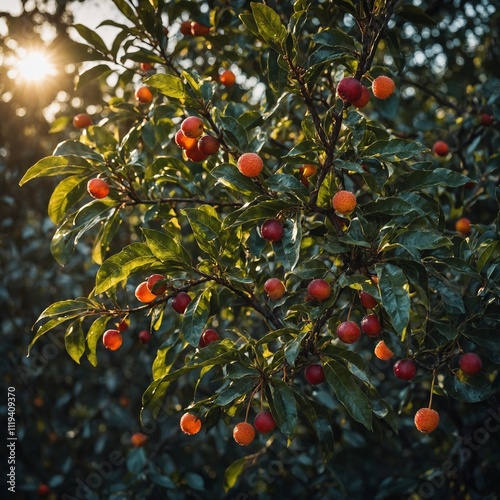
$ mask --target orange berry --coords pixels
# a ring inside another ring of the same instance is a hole
[[[189,138],[199,138],[203,133],[204,128],[203,121],[199,117],[193,116],[188,116],[181,124],[181,129],[185,136]]]
[[[234,85],[236,78],[234,74],[231,70],[224,70],[221,75],[220,73],[219,79],[220,83],[226,87],[230,87]]]
[[[353,105],[357,108],[363,108],[370,100],[370,94],[368,90],[365,86],[362,86],[362,93],[360,98],[352,102]]]
[[[147,281],[145,281],[141,283],[136,287],[135,294],[136,298],[141,302],[146,303],[148,303],[156,299],[156,295],[151,292],[148,288],[147,283]]]
[[[102,338],[104,346],[108,349],[113,351],[118,349],[122,344],[122,336],[119,330],[114,329],[110,329],[105,331]]]
[[[80,113],[82,114],[78,114],[73,117],[73,125],[77,128],[83,129],[86,128],[92,124],[92,120],[90,116],[89,115],[85,113]]]
[[[394,81],[390,78],[384,75],[374,78],[372,85],[372,91],[375,97],[379,99],[386,99],[394,93],[395,89],[395,85]]]
[[[99,178],[93,178],[88,181],[87,186],[87,190],[90,195],[94,198],[99,199],[105,198],[109,193],[109,187],[108,183],[104,180]]]
[[[239,171],[245,176],[253,178],[258,177],[262,170],[264,165],[262,160],[258,154],[254,153],[245,153],[239,157],[237,164]]]
[[[181,149],[185,149],[186,150],[191,149],[197,145],[197,143],[198,139],[196,138],[187,137],[182,130],[178,130],[175,135],[175,142]]]
[[[153,95],[149,87],[145,86],[138,88],[135,93],[135,96],[138,101],[143,104],[147,104],[151,103],[153,99]]]
[[[188,412],[187,412],[180,418],[180,427],[183,432],[188,435],[192,435],[196,434],[201,430],[202,424],[201,420],[194,415]]]
[[[255,436],[255,428],[250,424],[246,422],[239,422],[235,427],[233,431],[233,438],[239,445],[244,446],[248,445],[254,440]]]
[[[455,225],[456,231],[464,235],[466,235],[470,234],[471,230],[471,221],[467,218],[463,217],[458,220],[457,221]]]
[[[434,154],[438,156],[443,157],[447,156],[449,152],[449,148],[446,142],[442,141],[436,141],[434,144],[432,149]]]
[[[438,412],[430,408],[420,408],[416,413],[414,418],[414,422],[416,427],[420,432],[425,433],[431,433],[438,427],[440,418]]]
[[[382,360],[386,361],[390,359],[394,356],[394,354],[387,346],[383,340],[382,340],[377,343],[377,344],[374,350],[376,357]]]
[[[301,168],[300,170],[303,177],[308,178],[312,176],[316,173],[317,169],[316,165],[312,164],[304,164]]]
[[[146,62],[144,62],[140,64],[140,67],[142,71],[146,72],[150,71],[154,69],[154,65],[150,63]]]
[[[355,195],[351,192],[345,190],[341,190],[334,195],[332,199],[332,205],[335,210],[343,215],[352,213],[354,210],[357,204]]]
[[[130,439],[131,443],[134,447],[139,448],[143,446],[147,442],[148,438],[144,433],[139,432],[133,434]]]

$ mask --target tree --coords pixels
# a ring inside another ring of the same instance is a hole
[[[63,175],[49,202],[49,215],[57,227],[50,250],[61,266],[69,262],[78,244],[92,243],[90,257],[96,266],[95,286],[86,297],[61,299],[45,309],[30,348],[49,331],[64,327],[66,350],[78,364],[85,357],[95,367],[105,330],[118,330],[121,322],[146,316],[158,345],[151,367],[152,379],[143,392],[141,415],[144,424],[167,418],[178,421],[186,410],[198,417],[214,441],[231,439],[233,426],[269,408],[278,428],[268,442],[260,438],[248,453],[232,448],[223,485],[228,492],[259,458],[270,465],[290,441],[290,453],[308,453],[313,432],[326,464],[333,456],[336,441],[345,458],[354,454],[348,445],[359,440],[366,447],[400,429],[411,434],[419,453],[433,441],[409,429],[418,408],[439,408],[443,424],[434,432],[444,436],[463,403],[487,402],[489,410],[499,415],[492,396],[498,391],[499,344],[494,335],[498,327],[498,149],[498,82],[495,68],[485,75],[489,31],[482,44],[485,66],[479,69],[466,53],[453,53],[454,62],[445,64],[446,46],[435,46],[459,25],[439,2],[418,8],[409,2],[310,2],[298,0],[294,4],[245,2],[133,3],[115,2],[132,26],[105,20],[120,31],[109,48],[93,30],[77,28],[88,44],[80,51],[98,63],[78,76],[79,85],[117,75],[107,109],[75,140],[64,141],[25,173],[21,185],[38,177]],[[361,485],[346,479],[329,479],[328,490],[353,496],[377,491],[386,496],[442,487],[414,474],[409,466],[399,480]],[[148,464],[142,445],[127,458],[130,473],[146,472],[152,484],[142,490],[139,476],[129,480],[147,496],[162,488],[177,489],[171,465]],[[313,474],[324,497],[326,477],[316,462],[292,473],[301,479]],[[461,353],[475,351],[483,361],[480,374],[459,366]],[[399,361],[381,363],[373,354],[377,340],[382,340]],[[467,20],[488,12],[490,5],[463,4]],[[288,487],[291,496],[312,493],[305,479]],[[197,461],[209,454],[206,434],[191,438],[201,447]],[[203,490],[203,478],[186,474],[187,488]],[[95,178],[106,181],[109,195],[88,186]],[[461,67],[467,67],[468,87],[455,85]],[[236,75],[236,82],[220,83],[218,75],[227,69]],[[281,282],[274,298],[265,287],[273,277]],[[270,495],[284,470],[264,482]],[[423,72],[419,62],[432,48],[436,53]],[[207,329],[215,330],[219,338],[209,342],[203,335]],[[312,378],[303,374],[310,365],[318,365]],[[367,90],[371,100],[364,105],[358,101]],[[448,148],[431,150],[440,139]],[[412,41],[416,32],[421,33],[420,46]]]

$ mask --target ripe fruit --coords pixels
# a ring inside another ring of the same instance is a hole
[[[117,328],[120,332],[126,331],[128,328],[130,324],[130,318],[125,318],[116,324]]]
[[[470,234],[471,230],[471,221],[467,218],[463,217],[458,220],[457,221],[455,225],[456,231],[466,235]]]
[[[357,108],[363,108],[370,100],[370,94],[368,89],[364,86],[362,86],[362,93],[359,99],[356,100],[351,103]]]
[[[372,91],[375,97],[379,99],[386,99],[390,97],[394,93],[395,89],[395,83],[391,78],[384,75],[381,75],[374,79],[372,83]]]
[[[220,146],[220,142],[215,138],[209,135],[205,135],[198,140],[197,145],[198,150],[203,154],[208,156],[214,154],[218,151]]]
[[[491,126],[494,120],[493,116],[487,113],[483,113],[480,118],[480,122],[482,126]]]
[[[86,128],[92,124],[92,120],[90,116],[89,115],[85,113],[80,113],[82,114],[78,114],[73,117],[73,125],[77,128],[81,129],[85,129]]]
[[[437,427],[439,423],[439,416],[438,412],[430,408],[420,408],[416,413],[414,418],[414,422],[416,427],[420,432],[425,433],[429,433],[434,431]]]
[[[191,149],[197,146],[198,139],[194,138],[188,137],[184,134],[182,130],[178,130],[175,135],[175,142],[181,149],[185,149],[186,150]]]
[[[331,288],[328,282],[322,279],[314,279],[308,284],[307,288],[307,292],[310,297],[319,301],[323,301],[329,298],[331,292]]]
[[[198,117],[194,116],[190,116],[183,120],[181,124],[181,129],[185,136],[192,138],[198,138],[202,135],[204,128],[203,121]]]
[[[343,101],[348,103],[352,103],[357,100],[362,96],[362,84],[356,78],[352,77],[347,77],[342,79],[339,83],[337,87],[337,93]]]
[[[191,24],[191,34],[197,36],[204,36],[209,34],[210,32],[210,27],[208,26],[203,25],[195,21],[194,20]]]
[[[207,156],[200,151],[197,146],[194,146],[193,148],[185,150],[184,153],[185,155],[190,161],[195,162],[201,162],[205,160],[206,160]]]
[[[359,294],[360,301],[364,308],[367,309],[372,309],[377,306],[377,302],[375,298],[367,292],[361,291]]]
[[[351,191],[341,190],[335,194],[332,198],[332,205],[334,209],[341,214],[345,215],[353,212],[357,204],[355,195]]]
[[[146,72],[150,71],[154,69],[154,65],[150,63],[146,62],[144,62],[140,64],[140,69],[145,72]]]
[[[163,28],[163,32],[165,37],[168,37],[169,33],[169,28],[165,26]]]
[[[282,224],[279,220],[275,219],[269,219],[263,223],[261,227],[261,236],[268,241],[273,243],[277,242],[281,240],[284,234],[284,229]]]
[[[436,141],[434,144],[432,149],[434,154],[438,156],[443,157],[447,156],[449,152],[449,148],[446,142],[442,141]]]
[[[171,304],[172,307],[177,313],[182,314],[184,313],[188,305],[191,301],[191,297],[185,292],[180,292],[172,299]]]
[[[146,442],[147,442],[148,438],[146,435],[140,432],[137,432],[132,435],[130,440],[132,445],[137,448],[143,447]]]
[[[254,422],[254,426],[257,431],[263,434],[266,434],[273,431],[277,425],[270,411],[262,411],[255,417]]]
[[[234,74],[231,70],[225,70],[219,76],[219,80],[221,84],[227,87],[230,87],[234,85],[236,78]]]
[[[271,278],[266,281],[264,285],[264,289],[270,299],[275,300],[281,299],[284,295],[286,290],[284,285],[282,281],[276,278]]]
[[[303,177],[308,178],[315,174],[317,170],[317,169],[316,165],[312,164],[305,164],[301,167],[300,171]]]
[[[184,35],[184,36],[188,36],[192,35],[191,30],[191,25],[192,21],[188,20],[189,21],[183,21],[180,26],[180,33]]]
[[[37,493],[39,497],[48,497],[51,491],[50,487],[46,484],[42,483],[38,485],[37,492]]]
[[[155,296],[162,295],[166,291],[168,286],[166,282],[165,276],[161,274],[152,274],[147,280],[147,287],[150,292]]]
[[[387,346],[383,340],[382,340],[377,343],[377,344],[374,350],[374,353],[376,356],[378,358],[385,361],[391,359],[394,355],[394,354]]]
[[[239,422],[235,427],[233,431],[233,438],[239,445],[244,446],[248,445],[254,440],[255,436],[255,431],[254,427],[250,424],[246,422]]]
[[[374,314],[364,316],[361,322],[361,328],[362,332],[371,337],[376,337],[380,335],[382,328],[378,316]]]
[[[202,424],[201,420],[194,415],[188,412],[187,412],[180,418],[180,427],[183,432],[188,435],[192,435],[196,434],[200,431]]]
[[[99,199],[105,198],[109,193],[109,187],[108,183],[104,180],[99,178],[93,178],[88,181],[87,186],[87,190],[90,195],[94,198]]]
[[[207,329],[202,333],[199,344],[200,347],[205,347],[211,343],[219,339],[219,336],[217,332],[213,329]]]
[[[119,330],[111,329],[105,331],[103,335],[103,343],[106,348],[113,351],[118,349],[122,344],[122,336]]]
[[[320,364],[311,364],[305,367],[304,374],[305,378],[307,382],[313,385],[317,385],[325,381],[326,379],[323,368]]]
[[[337,326],[336,333],[338,338],[343,342],[349,344],[353,344],[359,339],[361,335],[361,331],[359,327],[356,322],[350,321],[346,321],[341,323]]]
[[[239,158],[237,163],[237,167],[241,173],[245,176],[253,178],[254,177],[258,177],[262,170],[264,165],[262,160],[258,154],[254,153],[243,153]]]
[[[135,291],[135,295],[137,299],[141,302],[146,303],[148,303],[152,301],[156,298],[156,295],[154,294],[149,290],[147,285],[147,281],[143,281],[145,282],[141,282],[136,288]]]
[[[152,337],[150,331],[146,330],[141,330],[138,335],[138,337],[139,341],[143,344],[149,343]]]
[[[460,358],[459,363],[460,368],[465,374],[470,375],[474,375],[480,372],[482,368],[482,359],[476,354],[471,352],[465,354]]]
[[[415,376],[416,372],[416,366],[414,361],[409,358],[404,359],[400,359],[394,364],[393,371],[395,375],[398,379],[405,380],[411,380]]]
[[[153,99],[153,95],[151,91],[148,86],[145,86],[138,88],[135,93],[135,96],[138,101],[143,104],[147,104],[151,103]]]

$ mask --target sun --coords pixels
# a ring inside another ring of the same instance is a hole
[[[17,72],[20,78],[28,82],[39,82],[45,79],[49,76],[54,76],[56,72],[54,67],[48,55],[40,51],[22,51],[19,55],[19,59],[16,65]]]

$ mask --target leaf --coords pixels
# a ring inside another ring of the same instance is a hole
[[[198,246],[204,251],[216,259],[219,255],[220,249],[222,245],[219,236],[221,232],[221,222],[218,218],[218,214],[214,208],[208,205],[203,205],[197,208],[188,209],[184,209],[180,212],[187,217]]]
[[[28,357],[33,346],[39,338],[49,331],[55,328],[61,324],[73,318],[69,317],[58,317],[60,318],[55,318],[48,321],[43,325],[39,327],[34,337],[28,347],[27,353]]]
[[[410,140],[402,139],[393,139],[389,140],[380,140],[373,143],[364,149],[362,152],[362,157],[374,157],[389,161],[400,160],[407,160],[423,152],[428,150],[428,148],[419,143]]]
[[[413,206],[409,203],[399,198],[392,197],[388,198],[380,198],[373,202],[369,202],[363,206],[363,214],[366,215],[372,214],[397,215],[405,215],[413,209]]]
[[[289,386],[281,380],[273,379],[270,384],[266,387],[268,391],[268,400],[272,414],[275,419],[278,426],[283,433],[289,438],[290,438],[295,428],[298,419],[296,403],[293,393]]]
[[[162,231],[153,230],[153,229],[142,228],[146,243],[153,255],[162,262],[172,264],[180,270],[184,270],[191,269],[191,260],[188,253],[174,234],[166,228]]]
[[[86,194],[86,182],[90,177],[90,175],[82,176],[78,176],[74,175],[62,180],[54,190],[49,201],[48,210],[48,215],[54,224],[59,224],[64,218],[69,207],[73,206],[78,201]]]
[[[281,95],[285,89],[288,83],[288,71],[284,70],[278,63],[278,58],[280,57],[277,52],[273,51],[268,53],[267,66],[267,75],[270,88],[277,94]]]
[[[331,358],[324,358],[323,367],[327,381],[333,389],[339,401],[346,409],[351,416],[370,430],[372,429],[372,410],[369,398],[364,393],[356,383],[350,371],[342,364]]]
[[[72,323],[68,328],[65,335],[65,346],[68,353],[75,362],[80,363],[80,357],[84,354],[85,350],[85,336],[82,328],[81,319]]]
[[[255,22],[259,32],[263,39],[274,49],[280,51],[280,48],[286,38],[287,32],[285,27],[282,23],[279,15],[270,7],[266,5],[254,2],[251,2],[251,7]]]
[[[161,262],[151,251],[147,244],[140,242],[129,244],[118,253],[112,256],[106,260],[97,272],[95,293],[98,294],[105,292],[125,280],[131,275],[139,270],[144,271],[149,271],[161,266]]]
[[[297,335],[295,339],[285,344],[284,353],[285,351],[285,357],[287,361],[291,366],[295,366],[295,362],[298,355],[300,351],[303,339],[307,336],[309,332],[305,331],[307,332],[302,332],[298,335]]]
[[[67,156],[85,158],[95,161],[103,165],[105,164],[105,160],[100,154],[96,153],[93,149],[78,141],[71,140],[67,140],[57,145],[57,146],[53,153],[53,156]]]
[[[214,403],[221,406],[226,406],[230,404],[237,399],[250,394],[256,385],[256,377],[242,377],[231,382],[228,387],[224,389],[219,393],[218,393]]]
[[[425,171],[421,170],[412,172],[405,177],[403,176],[398,179],[395,184],[395,189],[398,191],[416,191],[431,187],[443,186],[454,187],[461,186],[472,180],[460,173],[444,168],[437,168],[432,171]]]
[[[356,47],[356,43],[354,38],[342,31],[337,29],[332,28],[328,28],[312,36],[313,41],[321,45],[332,47],[345,47],[352,50],[354,52]]]
[[[46,157],[38,161],[36,164],[29,168],[20,181],[19,185],[23,185],[27,182],[35,178],[53,176],[67,174],[83,174],[90,171],[92,167],[86,160],[77,156],[73,156],[52,156]]]
[[[444,388],[453,398],[468,403],[475,403],[488,399],[495,391],[490,382],[482,375],[468,376],[459,371],[456,375],[450,375],[444,378]]]
[[[237,460],[227,467],[224,473],[224,492],[226,493],[236,485],[238,479],[252,459],[251,457],[244,457]]]
[[[292,272],[299,261],[302,241],[302,232],[301,215],[300,211],[297,211],[294,218],[288,218],[283,222],[284,231],[284,235],[281,240],[273,244],[273,249],[276,257],[285,270]]]
[[[199,345],[200,338],[208,320],[210,312],[210,300],[212,292],[211,288],[207,288],[198,294],[196,298],[190,302],[184,314],[182,324],[182,330],[185,340],[191,345],[195,347]]]
[[[433,26],[437,24],[436,20],[425,12],[422,8],[412,5],[405,4],[401,6],[401,8],[396,10],[396,14],[403,18],[405,20],[415,24],[429,25]]]
[[[165,96],[180,99],[185,98],[190,96],[186,91],[183,81],[178,77],[173,75],[165,74],[155,74],[145,80],[145,83],[150,86],[155,88]]]
[[[88,347],[87,356],[89,361],[94,367],[97,366],[97,356],[96,352],[97,348],[97,344],[99,340],[104,332],[107,324],[110,318],[109,316],[99,316],[92,324],[87,334],[86,341]]]
[[[109,245],[118,230],[122,220],[120,211],[116,210],[100,227],[92,249],[92,259],[96,264],[101,265],[105,259],[107,253],[109,249]]]
[[[241,174],[235,165],[227,163],[224,163],[212,169],[210,173],[218,182],[244,196],[255,195],[261,194],[261,190],[255,182]]]
[[[383,307],[390,317],[392,324],[398,334],[402,335],[409,321],[411,304],[406,276],[401,269],[390,263],[376,265],[377,274],[379,281],[379,285],[382,302]]]
[[[230,116],[221,116],[220,120],[223,125],[224,133],[229,140],[235,147],[239,149],[244,150],[248,147],[248,138],[247,133],[243,126],[239,123],[237,119]]]
[[[267,199],[263,201],[259,201],[252,205],[243,207],[232,214],[224,221],[224,225],[229,225],[229,227],[234,227],[241,226],[248,227],[249,223],[255,224],[253,223],[275,217],[280,211],[290,209],[297,205],[294,203],[286,202],[283,200]]]
[[[105,55],[109,53],[109,51],[101,37],[100,37],[96,31],[89,28],[81,24],[73,24],[72,26],[78,31],[79,35],[87,41],[91,45],[100,52]]]

